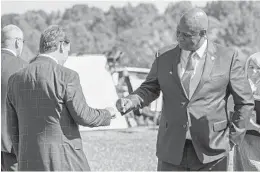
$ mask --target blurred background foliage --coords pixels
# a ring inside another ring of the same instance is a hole
[[[23,58],[29,60],[37,54],[40,36],[41,32],[51,24],[58,24],[65,27],[71,40],[71,54],[99,54],[109,51],[115,47],[125,53],[124,57],[121,62],[122,65],[138,67],[151,67],[154,57],[155,51],[167,45],[176,44],[175,34],[177,23],[180,17],[184,12],[193,7],[190,1],[181,1],[183,2],[170,3],[163,14],[159,13],[155,5],[147,3],[141,3],[135,7],[129,4],[121,8],[110,7],[109,11],[103,11],[98,8],[85,5],[75,5],[67,10],[63,13],[59,11],[48,13],[41,11],[28,11],[22,15],[14,14],[1,15],[1,25],[2,27],[8,24],[14,24],[19,26],[24,32],[26,41],[23,53]],[[256,1],[215,1],[208,2],[204,9],[209,16],[210,23],[209,38],[217,43],[237,49],[240,55],[247,57],[256,52],[260,51],[260,2]]]

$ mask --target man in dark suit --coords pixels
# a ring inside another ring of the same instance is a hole
[[[1,33],[2,40],[1,45],[1,169],[5,171],[17,171],[17,160],[13,150],[12,144],[9,133],[7,129],[6,112],[6,103],[7,85],[9,77],[17,71],[22,68],[28,63],[20,58],[22,52],[23,46],[23,33],[20,28],[14,25],[8,25],[3,27]]]
[[[117,107],[120,112],[124,113],[130,110],[142,107],[147,105],[157,98],[162,90],[163,96],[163,105],[159,128],[157,144],[158,171],[203,170],[218,170],[225,171],[227,168],[227,156],[230,149],[230,141],[233,144],[240,144],[245,133],[245,127],[248,121],[248,117],[252,112],[254,105],[252,93],[244,72],[242,63],[234,50],[216,44],[211,42],[207,39],[208,19],[206,13],[198,8],[192,8],[181,17],[177,30],[177,36],[178,46],[167,48],[159,52],[146,79],[139,88],[130,95],[117,101]],[[226,111],[227,98],[231,94],[233,95],[235,104],[235,113],[231,121]]]
[[[40,53],[27,67],[11,76],[8,83],[7,103],[8,125],[12,133],[12,143],[15,144],[14,151],[18,158],[18,170],[35,171],[85,171],[90,170],[86,157],[83,151],[83,147],[78,125],[93,127],[110,125],[111,119],[115,117],[115,111],[113,108],[99,109],[95,109],[88,106],[82,91],[78,74],[74,71],[62,66],[67,59],[70,48],[70,43],[64,30],[60,26],[54,25],[47,28],[41,35],[39,48]]]

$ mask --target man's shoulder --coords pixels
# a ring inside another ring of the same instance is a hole
[[[78,73],[75,71],[64,66],[58,65],[58,67],[61,73],[65,78],[65,80],[69,82],[71,80],[78,77]]]
[[[24,66],[28,65],[28,62],[27,62],[21,58],[15,56],[11,54],[1,52],[3,53],[1,53],[2,63],[10,63],[11,61],[12,65],[9,66],[12,67],[12,66],[17,68],[22,67],[26,67]]]
[[[217,53],[226,54],[224,55],[229,55],[233,56],[234,53],[236,53],[236,50],[233,48],[222,45],[211,41],[209,41],[208,44],[212,44],[215,48],[215,50]]]
[[[17,68],[22,69],[28,66],[29,63],[24,60],[20,58],[17,58],[13,61],[16,61],[17,67]]]
[[[22,61],[16,60],[17,65],[13,65],[13,71],[10,77],[11,79],[11,77],[13,78],[20,77],[24,75],[26,70],[27,70],[28,64],[29,63],[25,63]],[[20,63],[17,63],[18,62]]]
[[[23,59],[21,58],[17,58],[18,60],[21,64],[25,64],[28,65],[29,63]]]
[[[173,45],[168,45],[163,47],[158,50],[157,51],[155,55],[157,57],[161,56],[166,53],[176,48],[178,44],[171,44]]]
[[[77,72],[71,69],[61,65],[58,65],[61,71],[68,75],[77,75]]]
[[[5,53],[0,54],[3,55],[3,54],[5,55],[1,57],[1,65],[2,69],[1,71],[2,77],[9,78],[10,76],[15,74],[21,70],[27,67],[28,63],[25,61],[17,57],[16,57],[13,55]]]
[[[10,53],[8,53],[5,51],[1,51],[1,62],[3,63],[7,63],[12,60],[16,58],[18,57],[16,57]]]

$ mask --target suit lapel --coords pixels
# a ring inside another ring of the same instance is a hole
[[[215,47],[209,40],[206,52],[207,50],[206,54],[205,61],[202,74],[201,76],[198,84],[197,87],[194,92],[192,98],[200,91],[203,86],[205,82],[205,81],[210,79],[210,75],[214,65],[216,57],[215,53],[216,49],[215,51]]]
[[[173,54],[171,54],[171,57],[175,57],[173,58],[173,62],[172,67],[173,67],[172,71],[172,74],[174,81],[178,86],[179,90],[180,89],[182,93],[183,94],[187,97],[185,98],[188,98],[185,91],[184,90],[184,89],[181,82],[179,74],[180,73],[179,69],[180,71],[180,65],[179,67],[180,62],[181,50],[178,45],[176,48],[176,51],[173,52]]]

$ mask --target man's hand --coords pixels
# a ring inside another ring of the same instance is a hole
[[[109,107],[104,108],[108,111],[109,111],[110,114],[112,119],[116,118],[116,114],[117,112],[115,108]]]
[[[116,106],[119,112],[122,112],[120,113],[124,114],[129,111],[132,110],[133,106],[133,104],[131,100],[126,98],[120,98],[122,99],[118,99],[116,103]]]

